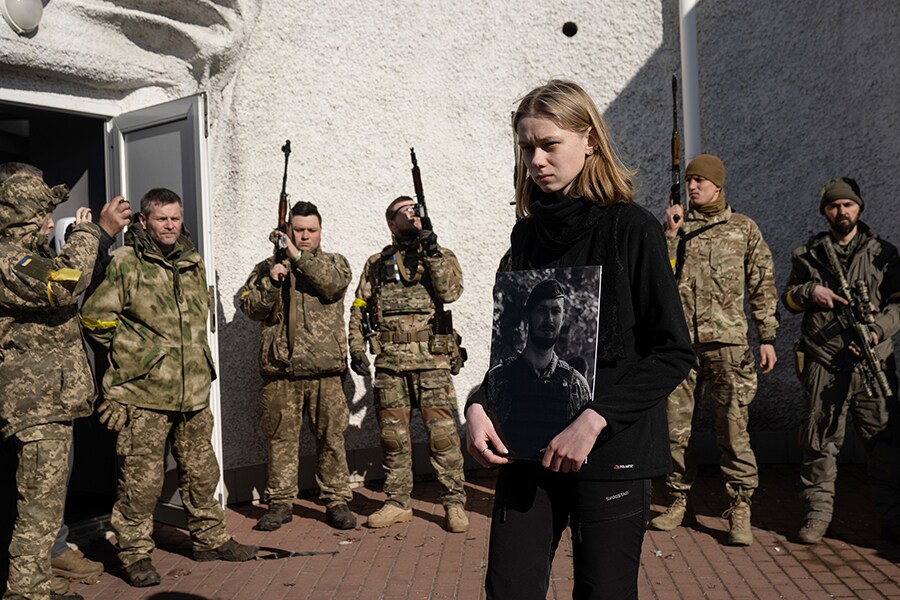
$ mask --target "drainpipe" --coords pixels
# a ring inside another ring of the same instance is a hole
[[[698,64],[696,18],[697,5],[699,0],[679,0],[680,39],[683,119],[685,164],[698,154],[702,153],[699,108]]]

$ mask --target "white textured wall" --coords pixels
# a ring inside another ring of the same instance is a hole
[[[668,187],[668,142],[670,122],[670,73],[679,68],[676,0],[449,3],[434,1],[403,3],[213,0],[203,3],[160,0],[150,15],[137,0],[74,0],[48,3],[39,33],[22,39],[0,24],[0,87],[117,102],[125,111],[204,90],[209,92],[215,247],[221,301],[220,355],[227,470],[266,461],[257,430],[256,326],[237,312],[233,299],[252,265],[266,254],[281,181],[281,145],[287,137],[293,142],[289,188],[293,199],[317,202],[324,216],[324,248],[346,254],[354,270],[353,289],[364,259],[389,241],[382,210],[395,195],[412,193],[407,149],[416,146],[429,205],[441,242],[459,254],[465,273],[466,292],[452,308],[471,360],[456,381],[460,404],[485,371],[489,348],[490,288],[512,224],[512,139],[507,120],[518,96],[555,75],[582,82],[604,111],[625,161],[640,168],[638,200],[660,216]],[[889,190],[898,171],[898,13],[893,0],[848,5],[837,0],[804,3],[703,1],[698,8],[703,151],[721,154],[728,168],[728,200],[758,221],[775,254],[779,286],[787,279],[790,250],[823,225],[816,211],[815,191],[831,175],[857,175],[868,203],[864,217],[892,239],[899,223]],[[790,372],[789,348],[797,320],[789,316],[777,347],[782,360],[777,373],[764,379],[751,416],[754,430],[785,430],[795,426],[799,389]],[[348,383],[353,415],[348,448],[377,449],[369,385],[355,375]],[[560,33],[564,21],[576,21],[580,32],[570,39]]]
[[[412,194],[408,147],[415,146],[429,208],[441,243],[457,252],[464,269],[465,293],[451,308],[471,359],[455,381],[460,402],[481,379],[488,362],[493,275],[514,221],[512,198],[512,138],[508,122],[517,97],[552,76],[563,75],[584,83],[605,110],[653,64],[664,38],[659,3],[569,2],[518,4],[509,2],[461,3],[421,2],[409,7],[359,1],[331,3],[326,11],[307,4],[295,12],[278,3],[264,3],[236,73],[229,105],[222,106],[215,132],[217,185],[216,240],[224,314],[220,351],[226,423],[226,464],[235,466],[265,459],[259,445],[238,454],[228,450],[232,442],[255,439],[256,397],[260,381],[254,372],[239,368],[253,361],[246,348],[256,342],[255,326],[234,309],[234,296],[253,264],[268,252],[267,235],[274,217],[282,170],[281,143],[290,137],[293,147],[289,186],[293,200],[313,200],[324,214],[323,247],[346,254],[354,270],[353,292],[364,260],[390,241],[383,215],[387,203],[399,194]],[[378,447],[369,383],[352,376],[352,426],[347,435],[348,449]],[[650,103],[667,102],[668,72],[676,61],[670,52],[656,82],[641,81],[638,92]],[[637,107],[619,108],[614,130],[636,128],[625,120],[643,112]],[[657,125],[660,149],[666,145],[666,113],[645,119]],[[563,22],[570,20],[580,25],[578,35],[569,39],[560,32]],[[649,151],[654,140],[646,136],[627,147]]]

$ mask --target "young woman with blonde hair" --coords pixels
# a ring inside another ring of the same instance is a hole
[[[634,173],[616,155],[607,127],[594,102],[582,88],[570,81],[554,80],[529,92],[521,101],[511,120],[517,145],[516,207],[519,218],[511,234],[511,247],[500,269],[513,270],[602,265],[598,356],[593,400],[547,447],[541,463],[511,462],[476,393],[466,408],[469,452],[485,467],[501,465],[493,508],[486,590],[489,599],[545,599],[553,556],[565,527],[571,526],[574,564],[574,598],[636,598],[642,540],[649,511],[651,478],[671,470],[665,399],[689,371],[694,358],[660,223],[648,211],[633,203]]]

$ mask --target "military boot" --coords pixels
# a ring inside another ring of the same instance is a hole
[[[411,521],[413,514],[412,509],[405,509],[393,503],[385,503],[383,507],[368,517],[366,525],[370,528],[383,528],[397,523],[401,523]]]
[[[341,503],[326,509],[326,522],[332,527],[339,530],[347,530],[354,529],[357,524],[356,518],[345,503]]]
[[[162,579],[149,558],[145,558],[125,567],[126,576],[129,584],[134,587],[146,587],[158,585]]]
[[[682,524],[685,516],[687,505],[687,495],[676,495],[673,502],[664,512],[650,521],[650,526],[654,529],[662,531],[670,531]]]
[[[826,533],[830,523],[827,521],[811,518],[806,520],[804,524],[799,531],[797,538],[800,543],[810,545],[819,543]]]
[[[59,576],[52,576],[49,583],[50,590],[52,594],[62,597],[69,591],[69,582],[66,578]]]
[[[448,532],[455,533],[461,533],[466,532],[469,528],[469,522],[463,506],[453,505],[446,508],[446,527]]]
[[[729,545],[740,546],[747,546],[751,545],[753,541],[753,537],[751,529],[751,516],[750,503],[744,499],[736,498],[725,514],[729,520],[729,532],[728,541]]]
[[[194,551],[194,560],[200,562],[216,560],[220,560],[232,562],[244,562],[255,558],[259,548],[258,546],[248,545],[241,544],[232,538],[231,538],[223,544],[211,550],[203,551]]]
[[[49,583],[51,600],[85,600],[82,596],[73,592],[69,592],[69,580],[60,576],[52,576]]]
[[[54,575],[64,577],[69,580],[92,584],[97,582],[104,571],[104,567],[102,563],[90,560],[84,557],[80,550],[67,548],[63,553],[58,556],[51,558],[51,564]]]
[[[273,531],[279,529],[282,525],[291,521],[293,508],[291,504],[285,503],[270,504],[268,509],[258,520],[253,529],[263,531]]]

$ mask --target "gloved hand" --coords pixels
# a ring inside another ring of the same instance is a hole
[[[428,256],[439,256],[439,252],[437,242],[437,236],[432,230],[422,230],[418,236],[418,240],[424,253]]]
[[[365,352],[356,351],[351,353],[350,362],[350,366],[353,371],[359,375],[364,376],[369,376],[370,374],[369,368],[370,364],[369,360]]]
[[[101,424],[105,424],[109,430],[118,432],[122,430],[126,424],[128,419],[127,410],[126,406],[116,401],[104,400],[98,408],[99,420]]]

